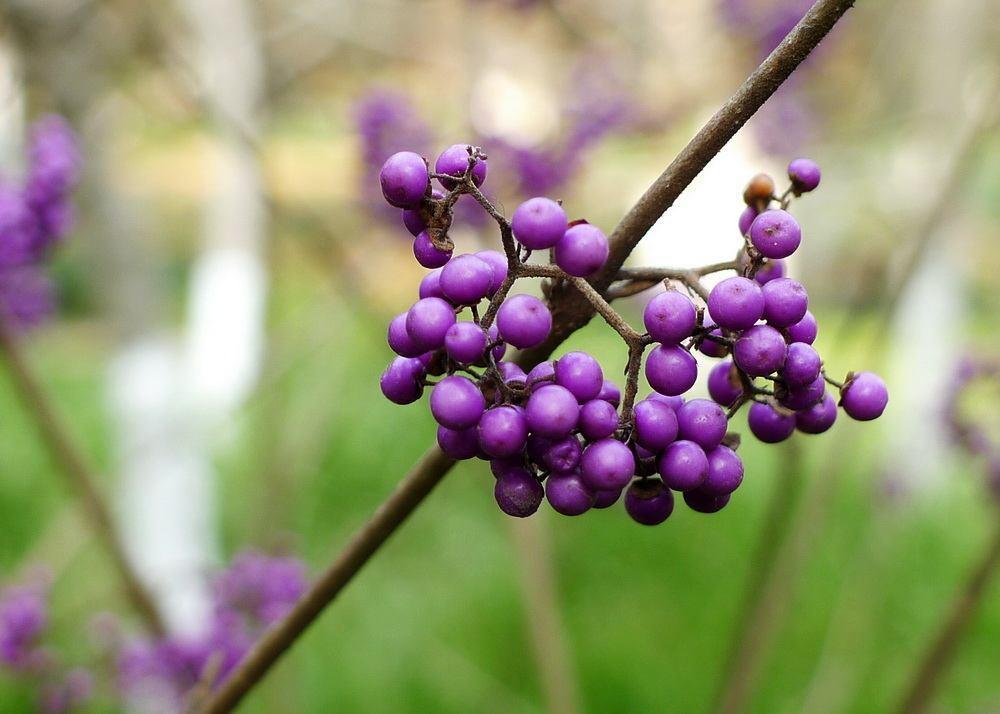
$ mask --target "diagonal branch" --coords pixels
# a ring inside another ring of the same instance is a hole
[[[808,55],[853,4],[853,0],[818,0],[769,57],[760,65],[678,155],[616,227],[611,237],[611,251],[607,264],[590,283],[599,294],[608,287],[635,246],[687,186]],[[231,711],[267,672],[440,480],[453,463],[435,445],[427,452],[286,618],[267,632],[202,709],[203,714],[215,714]],[[594,307],[572,283],[554,285],[549,303],[553,316],[553,333],[543,345],[518,355],[521,366],[531,366],[547,358],[568,336],[585,325],[594,314]]]

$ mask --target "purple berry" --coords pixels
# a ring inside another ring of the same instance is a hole
[[[738,224],[741,236],[746,236],[755,218],[759,215],[759,211],[753,206],[747,205],[739,216]]]
[[[697,322],[697,314],[693,302],[686,296],[673,289],[655,296],[647,303],[643,315],[644,326],[654,341],[666,344],[677,344],[692,334]]]
[[[889,397],[887,388],[883,380],[872,372],[859,372],[852,374],[841,390],[840,405],[851,418],[860,421],[866,421],[878,418],[883,412],[888,402]]]
[[[604,233],[597,227],[588,223],[580,223],[569,227],[554,248],[554,258],[557,265],[570,275],[578,277],[585,277],[594,273],[604,266],[609,254],[609,242]]]
[[[460,179],[465,173],[468,167],[470,156],[468,144],[455,144],[443,151],[439,156],[435,164],[435,172],[452,176]],[[477,158],[471,174],[472,181],[477,186],[481,186],[487,176],[487,164],[484,160]],[[440,179],[441,184],[449,191],[454,189],[459,182],[451,179]]]
[[[728,424],[725,412],[719,405],[712,401],[705,399],[694,399],[686,402],[677,410],[679,438],[692,441],[707,450],[719,444],[725,435]]]
[[[418,357],[426,351],[415,343],[410,337],[406,331],[406,321],[407,313],[401,313],[392,319],[387,330],[387,341],[391,349],[397,354],[404,357]]]
[[[646,399],[635,404],[633,410],[634,436],[637,443],[654,453],[660,452],[676,439],[678,431],[678,424],[677,417],[673,409],[660,401]]]
[[[820,356],[812,346],[801,342],[792,342],[787,349],[785,362],[780,374],[789,387],[800,387],[808,385],[815,381],[820,374],[822,363]]]
[[[471,428],[478,424],[485,408],[485,398],[477,385],[466,377],[453,375],[444,378],[433,387],[430,398],[431,413],[439,424],[448,428],[458,430]]]
[[[793,190],[796,195],[814,190],[820,184],[821,174],[819,166],[812,160],[805,158],[799,158],[791,161],[788,166],[788,175],[792,183]]]
[[[561,239],[567,230],[568,219],[564,210],[556,201],[542,197],[536,197],[528,200],[519,205],[512,215],[511,225],[515,238],[524,246],[533,250],[542,250],[551,248]]]
[[[822,400],[809,408],[796,413],[796,426],[800,432],[811,434],[819,434],[828,430],[835,423],[837,416],[837,406],[833,397],[829,394],[825,394]]]
[[[665,484],[671,488],[680,491],[688,491],[700,487],[707,475],[708,469],[708,460],[704,450],[695,442],[688,440],[678,440],[669,445],[657,461],[657,468]]]
[[[403,151],[391,155],[384,163],[380,171],[380,182],[383,194],[388,203],[399,208],[415,208],[425,195],[429,180],[426,163],[421,156],[413,152]]]
[[[614,405],[600,398],[586,402],[580,407],[579,418],[579,428],[582,435],[587,439],[593,441],[611,436],[618,427],[618,414]]]
[[[674,505],[674,498],[672,493],[659,479],[641,479],[633,482],[626,492],[625,499],[626,511],[633,520],[639,524],[652,526],[663,522],[671,515]]]
[[[623,490],[618,489],[614,490],[602,490],[594,492],[595,494],[595,500],[593,504],[593,508],[598,509],[605,509],[615,504],[621,496]]]
[[[385,397],[397,404],[403,405],[417,401],[423,394],[423,386],[421,382],[424,372],[424,366],[420,359],[414,358],[397,357],[390,364],[383,373],[380,379],[380,387]]]
[[[473,364],[482,358],[486,345],[486,335],[480,326],[472,322],[456,322],[447,331],[444,338],[444,348],[450,358],[462,364]]]
[[[701,513],[709,514],[718,512],[729,502],[730,498],[729,494],[718,496],[698,489],[690,491],[686,491],[683,495],[685,502],[691,510]]]
[[[555,379],[556,383],[568,389],[581,403],[598,397],[603,387],[604,380],[602,370],[599,363],[589,354],[582,352],[570,352],[557,360],[555,364]]]
[[[788,327],[801,321],[806,313],[808,305],[808,296],[806,290],[799,282],[786,278],[777,278],[767,282],[763,285],[762,290],[765,300],[763,317],[771,325],[775,327]]]
[[[492,269],[492,277],[487,295],[492,296],[500,287],[506,278],[508,269],[508,261],[505,255],[495,250],[485,250],[472,254],[489,265]]]
[[[682,394],[689,390],[695,382],[697,377],[697,364],[694,358],[680,346],[673,346],[661,345],[650,352],[646,359],[645,368],[645,375],[651,387],[662,395],[673,396]]]
[[[500,362],[497,366],[505,384],[519,383],[525,385],[528,377],[520,366],[512,362]]]
[[[545,488],[547,499],[554,510],[563,515],[572,516],[580,515],[588,510],[595,504],[595,492],[588,487],[578,473],[568,473],[566,474],[552,474],[547,480]]]
[[[525,415],[529,429],[533,432],[549,438],[557,439],[566,436],[576,428],[579,417],[580,408],[576,398],[570,391],[559,385],[549,384],[532,393],[526,404]]]
[[[530,433],[528,439],[526,447],[526,454],[530,462],[534,464],[542,464],[543,459],[546,452],[552,445],[555,441],[535,433]]]
[[[523,450],[526,444],[528,435],[528,429],[525,418],[520,409],[512,406],[498,406],[490,409],[483,413],[478,426],[480,446],[485,453],[493,457],[506,457],[514,455]]]
[[[563,473],[573,471],[579,465],[582,453],[582,449],[579,442],[575,436],[568,436],[551,444],[544,452],[541,459],[541,463],[552,472]]]
[[[444,299],[445,297],[440,286],[440,281],[441,269],[439,268],[431,271],[424,276],[420,283],[418,292],[419,298],[436,297]]]
[[[496,346],[492,349],[492,353],[494,360],[499,362],[502,359],[506,352],[506,344],[500,342],[497,344],[500,339],[499,330],[494,322],[487,331],[487,344],[496,344]]]
[[[787,346],[783,336],[775,328],[765,325],[756,325],[743,332],[736,342],[733,349],[733,355],[736,365],[750,376],[763,376],[771,374],[781,368],[785,360]]]
[[[778,390],[778,400],[781,405],[793,410],[798,411],[810,408],[822,399],[825,393],[825,383],[822,376],[818,376],[812,383],[801,387],[792,387]]]
[[[479,454],[478,433],[475,427],[459,430],[450,429],[444,426],[439,426],[437,432],[437,442],[442,451],[451,458],[457,460],[471,459]]]
[[[542,485],[526,468],[513,468],[505,471],[496,479],[494,491],[495,500],[502,511],[508,515],[521,518],[529,516],[536,512],[544,496],[544,489]]]
[[[406,332],[414,343],[425,351],[436,350],[443,345],[445,336],[450,327],[456,323],[455,313],[451,305],[441,298],[430,297],[419,300],[408,311],[405,322]]]
[[[415,237],[428,228],[418,209],[404,209],[402,212],[402,219],[404,226],[411,235]]]
[[[552,324],[551,314],[546,306],[538,298],[524,294],[518,294],[510,297],[502,304],[497,313],[496,321],[500,334],[504,341],[521,350],[539,345],[548,337]]]
[[[422,266],[430,269],[443,267],[451,259],[452,251],[442,251],[435,247],[427,231],[423,231],[414,239],[413,246],[413,253],[418,263]]]
[[[724,344],[715,341],[706,337],[699,343],[698,350],[707,356],[715,358],[720,358],[726,356],[729,351],[728,347]],[[725,337],[720,329],[714,329],[709,332],[709,335],[719,338]]]
[[[581,463],[581,475],[585,483],[593,490],[612,490],[624,488],[633,476],[636,468],[635,458],[630,449],[623,443],[611,438],[605,438],[590,444],[584,451]]]
[[[617,409],[621,401],[621,392],[617,385],[609,380],[604,380],[601,390],[597,398],[609,402]]]
[[[527,378],[527,385],[532,392],[544,386],[555,384],[554,374],[555,360],[547,360],[538,364],[529,371]]]
[[[772,209],[763,212],[755,219],[749,230],[750,239],[755,248],[767,258],[778,259],[786,258],[798,248],[801,240],[801,231],[799,225],[792,215],[782,209]]]
[[[811,312],[807,310],[802,319],[798,322],[788,327],[786,331],[790,342],[800,342],[811,345],[816,339],[818,332],[818,324],[815,318]]]
[[[719,445],[705,452],[709,463],[708,471],[705,481],[698,490],[717,496],[726,495],[735,491],[742,482],[744,473],[743,465],[738,455],[732,450],[725,446]]]
[[[489,264],[474,255],[466,254],[453,258],[442,269],[440,280],[440,286],[447,299],[455,305],[467,305],[476,304],[488,294],[493,280],[493,269]]]
[[[728,329],[739,330],[749,328],[762,317],[764,306],[764,297],[760,286],[755,282],[746,278],[737,276],[728,278],[722,281],[711,290],[707,303],[710,316],[715,323]]]
[[[786,266],[784,260],[767,260],[757,271],[754,276],[755,281],[761,286],[765,285],[771,281],[785,276]]]
[[[748,414],[748,424],[751,432],[761,441],[765,443],[777,443],[786,439],[792,434],[796,426],[796,418],[794,414],[781,413],[767,404],[756,402],[750,406]]]
[[[655,400],[665,404],[676,412],[685,402],[684,398],[680,396],[667,396],[657,392],[653,392],[646,396],[646,400]]]
[[[714,401],[725,407],[731,406],[743,393],[743,386],[738,373],[733,367],[733,362],[728,359],[714,366],[708,375],[708,388],[709,394]]]

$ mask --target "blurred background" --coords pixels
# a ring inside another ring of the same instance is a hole
[[[432,442],[436,428],[424,403],[397,408],[379,394],[387,322],[411,304],[424,271],[412,261],[410,236],[379,195],[376,170],[390,153],[410,148],[432,159],[451,143],[478,143],[491,155],[487,194],[509,214],[524,197],[547,195],[609,232],[651,181],[810,6],[801,0],[168,0],[1,0],[0,10],[0,241],[19,230],[18,191],[51,165],[66,185],[46,183],[48,244],[30,261],[0,258],[0,305],[19,352],[100,481],[129,557],[161,608],[171,636],[150,641],[6,369],[0,370],[0,665],[0,710],[172,711],[201,676],[192,670],[219,613],[219,570],[257,585],[274,577],[289,587],[272,597],[288,603],[321,570]],[[1000,29],[990,0],[860,1],[797,72],[693,183],[633,254],[634,265],[690,266],[730,259],[741,243],[737,225],[746,180],[765,170],[783,187],[786,162],[807,155],[823,167],[822,186],[792,205],[805,235],[790,272],[808,287],[820,328],[817,345],[833,375],[867,368],[884,375],[893,398],[883,420],[865,425],[842,418],[830,433],[767,447],[745,434],[746,481],[727,509],[709,517],[680,508],[659,528],[640,528],[618,507],[569,520],[544,507],[529,523],[514,523],[496,509],[488,466],[461,463],[246,702],[245,711],[684,711],[863,712],[892,710],[962,587],[996,536],[1000,482],[1000,355],[1000,141],[997,136]],[[1000,711],[1000,588],[987,580],[933,702],[939,711]],[[562,347],[597,354],[613,379],[626,356],[617,336],[596,320]],[[500,245],[483,212],[459,203],[452,236],[462,252]],[[644,297],[619,304],[637,325]]]

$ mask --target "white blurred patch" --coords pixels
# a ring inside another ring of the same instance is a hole
[[[477,133],[487,136],[500,136],[518,146],[530,146],[540,143],[556,131],[559,123],[559,110],[550,90],[497,68],[493,68],[481,73],[472,87],[470,118]]]

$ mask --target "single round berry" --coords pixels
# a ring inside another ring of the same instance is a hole
[[[451,258],[453,250],[444,251],[439,250],[433,243],[427,231],[423,231],[414,239],[413,246],[413,253],[418,263],[423,267],[432,269],[444,266]]]
[[[595,492],[585,484],[580,475],[574,472],[565,474],[553,474],[547,479],[545,488],[547,500],[553,509],[562,515],[573,516],[579,515],[590,509],[595,504]]]
[[[674,290],[670,290],[653,297],[646,305],[643,315],[644,326],[653,340],[665,344],[677,344],[692,334],[697,322],[697,313],[693,302],[686,296]]]
[[[380,182],[383,195],[388,203],[399,208],[415,208],[423,198],[429,183],[427,164],[421,156],[413,152],[403,151],[391,155],[384,163],[380,171]]]
[[[735,369],[732,360],[725,360],[714,366],[708,375],[708,388],[709,394],[714,401],[725,407],[731,406],[743,393],[743,386],[738,373]]]
[[[493,280],[493,269],[489,264],[474,255],[467,254],[458,256],[449,261],[442,269],[440,280],[440,286],[446,298],[455,305],[467,305],[476,304],[488,294]]]
[[[801,321],[805,316],[808,305],[808,295],[804,287],[797,281],[787,278],[776,278],[765,283],[762,287],[765,303],[763,317],[772,326],[781,328],[793,325]]]
[[[611,436],[617,428],[619,419],[615,406],[609,402],[602,399],[595,399],[585,403],[580,407],[579,418],[579,430],[586,439],[593,441]]]
[[[822,376],[818,376],[813,382],[804,386],[779,389],[777,394],[779,403],[787,408],[798,411],[810,408],[822,399],[825,393],[825,382]]]
[[[554,360],[548,360],[539,363],[529,371],[527,378],[527,385],[531,391],[535,391],[540,388],[547,385],[551,385],[555,383],[555,364]]]
[[[728,423],[725,412],[719,405],[712,401],[705,399],[693,399],[686,402],[677,410],[678,424],[678,434],[680,439],[693,441],[704,449],[708,450],[720,443],[726,433]]]
[[[738,224],[741,236],[746,236],[753,221],[759,214],[759,211],[753,206],[747,205],[741,213],[738,220]]]
[[[756,325],[743,332],[736,342],[733,349],[733,355],[736,365],[750,376],[763,376],[771,374],[781,368],[785,360],[787,346],[781,333],[774,328],[767,325]]]
[[[840,405],[851,418],[860,421],[866,421],[878,418],[883,412],[888,402],[889,397],[887,388],[883,380],[872,372],[859,372],[852,374],[841,390]]]
[[[754,221],[749,230],[750,239],[755,248],[765,257],[775,259],[785,258],[792,254],[798,247],[801,241],[801,231],[797,222],[791,214],[781,209],[773,209],[762,212]]]
[[[638,524],[653,526],[663,522],[671,515],[674,505],[674,497],[671,491],[658,479],[641,479],[633,482],[628,489],[625,496],[625,506],[627,514]]]
[[[796,413],[796,426],[800,432],[810,434],[819,434],[828,430],[835,423],[837,416],[837,405],[832,395],[826,393],[822,400],[809,408]]]
[[[444,348],[450,358],[462,364],[473,364],[482,358],[487,344],[487,336],[480,326],[472,322],[456,322],[447,331],[444,338]]]
[[[578,351],[568,353],[557,360],[555,364],[555,379],[556,383],[568,389],[581,403],[598,397],[603,386],[604,380],[602,369],[596,359],[587,353]]]
[[[542,485],[527,469],[519,468],[513,468],[505,471],[495,482],[494,494],[496,502],[502,511],[508,515],[521,518],[529,516],[536,512],[544,496],[544,489]]]
[[[404,209],[402,212],[402,219],[404,226],[411,235],[415,237],[427,228],[426,223],[420,213],[419,209]]]
[[[498,290],[506,278],[508,269],[508,261],[505,255],[495,250],[485,250],[472,254],[489,265],[492,269],[492,275],[490,285],[487,294],[491,296]]]
[[[500,373],[505,383],[509,385],[513,383],[518,383],[523,386],[526,385],[527,376],[523,369],[518,365],[512,362],[500,362],[497,366]]]
[[[752,177],[745,190],[743,196],[745,203],[749,206],[766,205],[774,195],[776,188],[774,180],[767,174],[760,173]]]
[[[554,258],[556,264],[571,276],[584,277],[591,275],[604,266],[609,254],[609,243],[605,234],[597,227],[588,223],[579,223],[568,228],[554,247]]]
[[[673,346],[661,345],[650,352],[646,359],[645,368],[645,375],[651,387],[661,394],[669,396],[681,395],[690,389],[696,381],[697,375],[697,364],[693,356],[679,346]]]
[[[584,451],[581,462],[581,475],[585,483],[593,490],[611,490],[624,488],[635,473],[636,466],[634,454],[624,443],[611,438],[605,438],[590,444]]]
[[[686,491],[683,495],[685,502],[691,510],[701,513],[709,514],[718,512],[729,502],[730,498],[729,494],[718,496],[698,489],[690,491]]]
[[[499,332],[504,341],[517,348],[522,349],[534,347],[542,343],[549,335],[552,324],[551,314],[546,306],[536,297],[524,294],[518,294],[507,299],[500,307],[497,313],[496,321]]]
[[[716,285],[711,291],[707,302],[709,314],[715,323],[725,328],[736,330],[742,330],[752,326],[761,318],[764,308],[764,297],[760,286],[755,282],[743,277],[736,276],[725,279]]]
[[[677,417],[673,409],[659,401],[646,399],[635,404],[633,410],[634,436],[637,443],[654,453],[660,452],[676,439],[678,431]]]
[[[456,323],[456,318],[454,310],[451,305],[441,298],[430,297],[418,300],[408,311],[405,322],[406,332],[414,343],[425,351],[435,350],[443,345],[445,336],[450,327]]]
[[[426,274],[420,283],[418,292],[419,298],[436,297],[445,299],[444,293],[441,289],[440,284],[441,269],[437,268]]]
[[[451,458],[457,460],[471,459],[479,454],[478,432],[475,427],[459,430],[450,429],[444,426],[439,426],[437,432],[437,442],[442,451]]]
[[[785,362],[780,374],[789,387],[800,387],[813,383],[820,374],[822,366],[822,361],[817,351],[810,345],[799,342],[793,342],[787,347]]]
[[[606,401],[612,404],[617,409],[621,401],[621,391],[615,383],[609,380],[604,380],[600,393],[598,395],[598,399]]]
[[[423,386],[421,382],[424,372],[424,366],[420,359],[416,358],[396,357],[382,374],[380,380],[380,388],[386,398],[395,403],[401,405],[415,402],[422,396]]]
[[[551,444],[542,454],[541,463],[552,472],[563,473],[573,471],[579,465],[582,453],[582,449],[579,442],[575,436],[567,436]]]
[[[811,345],[816,339],[818,332],[818,324],[815,318],[811,312],[807,310],[805,314],[801,320],[787,328],[786,332],[788,337],[788,342],[800,342]]]
[[[595,494],[595,499],[593,504],[593,508],[598,509],[605,509],[615,504],[621,496],[623,490],[618,489],[614,490],[603,490],[594,492]]]
[[[729,353],[729,349],[725,344],[716,341],[706,336],[698,346],[699,351],[707,356],[715,358],[720,358],[725,356]],[[713,329],[708,334],[713,337],[721,339],[725,337],[720,329]]]
[[[480,446],[485,453],[493,457],[505,457],[514,455],[523,450],[527,442],[528,430],[525,418],[521,410],[512,406],[500,406],[489,409],[481,416],[478,427]]]
[[[788,175],[792,183],[793,192],[797,195],[814,190],[820,184],[821,176],[820,167],[812,160],[805,158],[799,158],[791,161],[788,166]]]
[[[669,445],[660,456],[657,462],[657,469],[666,485],[675,490],[682,491],[687,491],[698,488],[705,480],[708,470],[708,460],[704,450],[695,442],[688,440],[678,440]]]
[[[576,398],[570,391],[560,385],[548,384],[533,392],[526,403],[525,416],[529,429],[533,432],[549,438],[557,439],[566,436],[576,428],[579,418],[580,408]]]
[[[536,197],[528,200],[519,205],[512,215],[511,225],[515,238],[524,246],[533,250],[544,250],[555,246],[566,232],[568,225],[566,213],[558,203],[548,198]]]
[[[726,495],[735,491],[743,481],[744,467],[738,455],[728,447],[720,445],[706,451],[709,465],[707,475],[703,484],[698,490],[717,496]]]
[[[464,176],[468,168],[470,157],[470,146],[466,144],[455,144],[446,149],[440,154],[435,163],[435,172],[441,174],[447,174],[459,179]],[[471,175],[473,183],[477,186],[481,186],[487,176],[487,162],[480,158],[476,158]],[[440,179],[441,184],[449,191],[454,189],[459,182],[451,179]]]
[[[426,351],[412,340],[406,331],[406,321],[407,313],[401,313],[392,319],[387,330],[387,341],[391,349],[397,354],[404,357],[418,357]]]
[[[767,260],[757,271],[754,276],[755,281],[760,285],[763,286],[773,280],[784,277],[786,272],[786,263],[782,260]]]
[[[796,418],[794,414],[782,413],[767,404],[756,402],[750,406],[748,414],[748,424],[751,432],[761,441],[765,443],[777,443],[786,439],[792,434],[796,426]]]
[[[477,385],[466,377],[453,375],[444,378],[433,387],[430,398],[430,407],[433,416],[440,425],[457,430],[470,428],[479,423],[485,408],[485,398]]]

